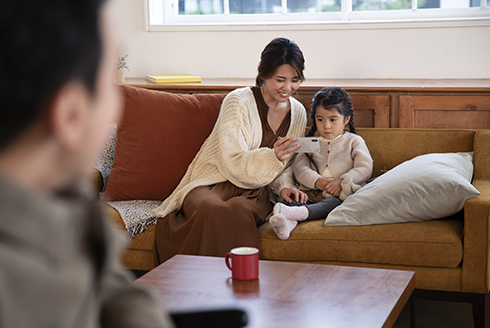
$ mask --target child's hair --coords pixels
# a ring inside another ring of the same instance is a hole
[[[316,112],[317,107],[321,105],[324,108],[328,110],[333,109],[337,110],[340,114],[346,117],[350,116],[350,119],[348,123],[350,132],[355,134],[356,132],[354,123],[353,119],[354,113],[352,106],[351,101],[347,92],[341,88],[337,87],[332,88],[325,88],[318,92],[314,97],[312,101],[310,117],[313,119],[313,124],[308,134],[309,137],[314,135],[317,130],[316,122],[315,118]]]

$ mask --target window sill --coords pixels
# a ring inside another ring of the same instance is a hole
[[[294,22],[278,22],[262,23],[264,22],[250,23],[241,22],[235,23],[196,23],[157,25],[150,25],[146,22],[145,30],[151,32],[173,31],[177,32],[212,31],[222,32],[227,31],[304,31],[327,30],[355,30],[378,29],[408,29],[431,28],[475,27],[490,27],[490,8],[481,9],[482,16],[457,18],[441,18],[419,19],[364,20],[336,21]]]

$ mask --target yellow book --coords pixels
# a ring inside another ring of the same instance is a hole
[[[201,77],[189,74],[178,74],[176,75],[146,75],[146,80],[147,80],[154,83],[161,84],[187,83],[201,83],[202,80]]]

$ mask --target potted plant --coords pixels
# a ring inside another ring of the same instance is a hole
[[[118,57],[118,60],[116,70],[116,82],[120,84],[125,82],[125,74],[124,69],[127,69],[129,72],[129,68],[125,60],[128,55],[126,55],[122,57]]]

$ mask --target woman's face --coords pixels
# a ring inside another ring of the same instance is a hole
[[[267,102],[273,100],[279,102],[283,102],[287,101],[292,94],[298,89],[302,81],[292,66],[288,64],[284,64],[278,68],[271,78],[265,79],[263,83],[262,88],[264,95],[264,100]]]
[[[317,127],[318,132],[325,138],[330,140],[334,139],[343,133],[345,125],[349,122],[351,116],[345,117],[336,110],[332,109],[327,110],[323,106],[319,105],[316,109],[315,119]]]

